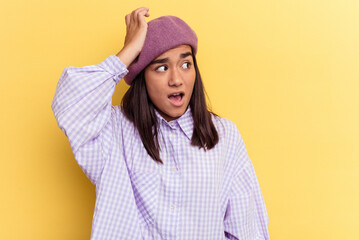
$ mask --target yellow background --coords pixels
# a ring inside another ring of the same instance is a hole
[[[270,237],[274,240],[288,240],[319,239],[334,240],[359,239],[359,74],[359,2],[355,0],[268,0],[256,1],[238,0],[226,1],[192,0],[170,1],[154,0],[148,1],[120,0],[88,1],[65,0],[57,1],[34,0],[2,1],[0,9],[1,90],[0,159],[0,239],[68,240],[89,239],[95,198],[95,189],[74,160],[68,141],[57,125],[50,107],[58,79],[65,67],[97,64],[121,49],[125,34],[124,16],[133,9],[143,5],[150,8],[150,19],[169,14],[180,16],[195,30],[199,38],[198,62],[214,112],[234,121],[240,130],[257,173],[268,211]],[[118,104],[127,87],[122,81],[116,88],[113,104]]]

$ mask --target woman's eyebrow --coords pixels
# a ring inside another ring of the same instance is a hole
[[[161,59],[153,60],[149,65],[160,63],[163,63],[168,62],[169,58],[165,58]],[[192,56],[192,53],[191,52],[188,52],[180,54],[180,58],[186,58],[188,56]]]
[[[164,58],[162,59],[154,60],[148,65],[159,63],[163,63],[168,62],[169,58]]]
[[[180,56],[180,58],[186,58],[188,56],[192,56],[192,53],[190,52],[185,52],[187,53],[182,53]]]

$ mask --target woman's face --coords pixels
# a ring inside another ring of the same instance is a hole
[[[192,48],[188,45],[181,45],[163,53],[148,65],[145,70],[145,78],[147,91],[151,100],[163,118],[169,121],[176,119],[183,115],[186,110],[191,98],[196,76],[192,55]]]

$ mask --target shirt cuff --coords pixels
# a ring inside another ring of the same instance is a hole
[[[111,55],[98,65],[105,70],[110,73],[114,76],[114,79],[113,79],[116,83],[117,84],[128,72],[128,71],[125,64],[121,62],[121,60],[115,55]]]

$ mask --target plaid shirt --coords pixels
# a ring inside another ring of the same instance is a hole
[[[268,228],[268,216],[263,198],[254,169],[241,136],[233,122],[223,118],[212,116],[213,122],[219,134],[219,143],[212,149],[206,151],[190,144],[193,130],[193,121],[190,108],[178,119],[168,122],[156,112],[159,122],[159,132],[160,156],[164,164],[158,164],[147,154],[136,128],[123,114],[120,106],[112,106],[112,97],[116,84],[129,72],[117,56],[112,55],[99,64],[82,67],[66,67],[60,78],[52,104],[52,108],[59,126],[67,136],[76,160],[86,175],[96,187],[96,201],[93,219],[91,240],[124,239],[209,240],[232,239],[269,239]]]

